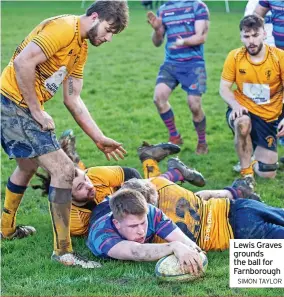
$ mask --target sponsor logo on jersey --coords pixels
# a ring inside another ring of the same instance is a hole
[[[167,12],[163,15],[168,16],[170,16],[176,14],[173,12],[168,12],[167,14]]]

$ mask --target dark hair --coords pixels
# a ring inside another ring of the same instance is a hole
[[[109,1],[107,0],[96,0],[86,11],[86,16],[90,16],[95,12],[97,13],[100,21],[107,21],[110,25],[110,26],[114,31],[115,34],[119,33],[125,29],[126,26],[127,28],[129,15],[127,2],[124,0]]]
[[[251,15],[248,15],[243,18],[240,22],[239,29],[240,27],[240,31],[245,30],[243,31],[247,31],[254,30],[255,31],[259,29],[260,28],[264,28],[264,19],[259,16],[255,14]]]
[[[114,218],[119,220],[124,218],[124,216],[129,214],[136,215],[142,215],[147,213],[148,209],[147,203],[145,197],[140,193],[134,190],[130,189],[120,189],[111,196],[110,203],[110,207]]]

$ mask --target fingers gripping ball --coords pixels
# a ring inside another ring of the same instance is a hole
[[[208,264],[208,260],[205,254],[206,253],[200,252],[199,254],[201,258],[202,262],[203,272],[201,272],[198,276],[190,274],[191,273],[183,273],[180,267],[180,266],[179,262],[177,258],[174,254],[161,258],[157,263],[155,269],[155,273],[159,280],[170,282],[175,282],[177,281],[182,282],[191,281],[202,276],[205,272],[207,268]]]

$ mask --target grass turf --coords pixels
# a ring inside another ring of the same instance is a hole
[[[83,160],[88,166],[114,164],[136,167],[142,173],[136,153],[136,149],[144,139],[155,144],[167,140],[167,132],[158,115],[152,101],[155,80],[159,66],[163,60],[163,48],[155,48],[151,43],[151,29],[146,22],[145,12],[139,3],[130,3],[131,7],[129,28],[119,35],[114,37],[112,42],[99,48],[90,48],[88,61],[85,70],[82,97],[94,117],[106,135],[122,142],[128,153],[124,161],[114,162],[107,162],[103,155],[80,129],[64,107],[60,92],[44,106],[55,120],[57,136],[66,128],[72,128],[77,136],[79,152]],[[96,270],[85,270],[77,268],[66,268],[49,260],[52,250],[52,233],[46,197],[41,197],[40,192],[28,188],[18,214],[18,223],[34,225],[37,229],[36,236],[18,241],[2,242],[2,295],[9,296],[13,295],[34,296],[44,295],[79,296],[97,295],[102,296],[175,296],[179,295],[198,296],[283,296],[284,289],[229,289],[229,252],[212,252],[208,254],[209,264],[206,276],[202,279],[186,284],[166,284],[157,282],[154,276],[154,263],[138,263],[111,261],[103,261],[103,268]],[[238,24],[242,14],[244,3],[232,3],[233,10],[231,14],[224,14],[224,2],[208,3],[211,10],[211,22],[208,40],[205,46],[205,57],[207,62],[208,82],[208,91],[203,97],[203,104],[207,117],[207,137],[210,153],[205,156],[196,156],[194,152],[197,139],[186,103],[186,96],[179,88],[172,94],[171,101],[176,117],[176,124],[185,141],[180,157],[185,163],[202,171],[207,180],[206,189],[218,189],[230,184],[238,175],[231,170],[237,159],[233,145],[232,135],[226,124],[225,115],[226,106],[218,94],[220,76],[224,60],[230,50],[240,46]],[[84,10],[80,7],[80,2],[11,2],[1,2],[2,12],[2,69],[6,66],[16,47],[32,28],[44,19],[56,15],[68,13],[75,14],[82,14]],[[257,179],[257,189],[265,202],[278,207],[284,207],[284,173],[282,167],[275,180],[265,180]],[[10,161],[3,152],[2,157],[1,192],[3,198],[7,179],[15,167],[14,161]],[[89,257],[93,257],[86,249],[83,238],[75,238],[73,244],[75,249]],[[280,155],[284,155],[284,149],[279,148]],[[161,166],[163,170],[167,167],[165,161]],[[194,191],[198,189],[185,184]],[[36,184],[36,178],[31,183]]]

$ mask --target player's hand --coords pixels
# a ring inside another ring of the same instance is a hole
[[[279,137],[283,137],[284,135],[284,118],[283,118],[278,125],[278,132],[276,136],[279,138]]]
[[[246,108],[241,105],[237,103],[238,104],[236,104],[232,107],[232,111],[230,115],[230,119],[233,120],[234,120],[239,117],[243,116],[243,114],[248,114],[248,112],[247,108]]]
[[[118,160],[118,157],[122,159],[124,159],[124,154],[126,154],[127,153],[125,149],[123,148],[121,143],[119,143],[112,139],[104,136],[101,138],[96,143],[97,147],[104,153],[108,161],[109,160],[110,160],[112,156],[113,159]]]
[[[185,41],[181,36],[178,36],[175,42],[171,44],[173,45],[170,46],[170,49],[175,49],[184,45]]]
[[[175,255],[179,261],[181,269],[184,273],[189,273],[198,276],[202,270],[202,264],[201,259],[196,249],[193,249],[180,242],[173,242],[174,246],[173,251]]]
[[[41,125],[43,131],[54,130],[55,128],[55,124],[51,116],[46,112],[41,110],[42,111],[31,113],[33,118],[37,122]]]
[[[147,14],[147,19],[148,23],[152,26],[153,29],[157,31],[162,25],[162,18],[158,17],[151,11],[150,10]]]

